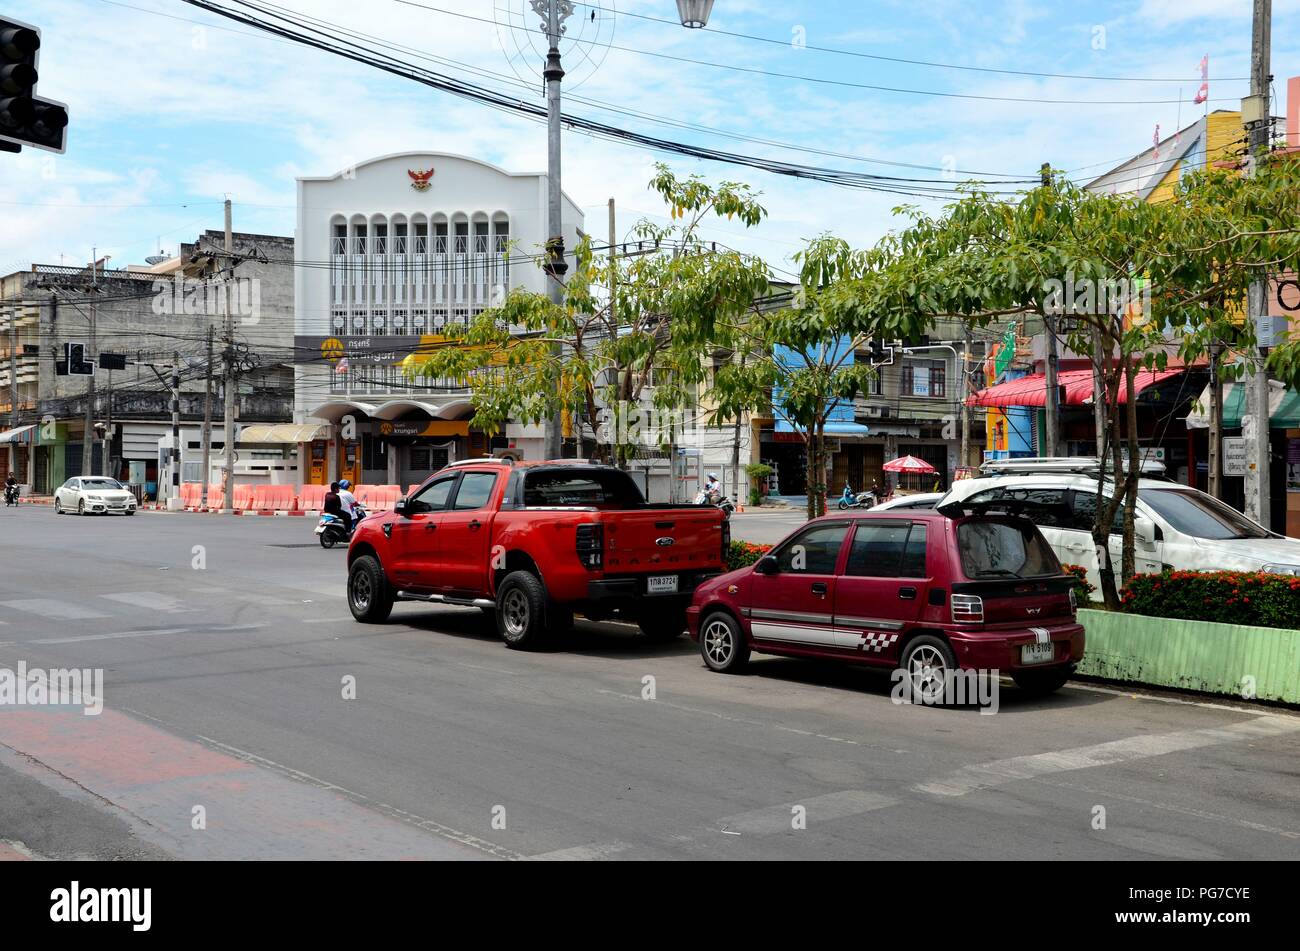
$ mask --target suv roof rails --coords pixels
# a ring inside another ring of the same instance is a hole
[[[1036,474],[1047,473],[1073,473],[1094,474],[1100,471],[1111,471],[1113,467],[1108,460],[1104,465],[1097,457],[1034,457],[1018,459],[996,460],[985,462],[981,467],[983,474],[990,475]],[[1164,475],[1166,469],[1163,463],[1153,459],[1143,459],[1140,463],[1140,473],[1156,476]]]
[[[443,469],[472,465],[481,465],[486,464],[490,465],[513,466],[513,460],[491,457],[476,458],[464,459],[449,463]]]

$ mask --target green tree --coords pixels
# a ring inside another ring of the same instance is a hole
[[[575,248],[576,266],[565,283],[562,303],[556,306],[545,295],[514,288],[501,303],[473,319],[466,328],[452,328],[444,345],[410,359],[407,372],[468,379],[473,382],[474,424],[488,432],[498,431],[508,419],[539,423],[562,411],[581,421],[573,430],[580,443],[590,442],[600,458],[625,464],[639,440],[675,438],[675,421],[708,376],[708,358],[718,345],[723,326],[768,290],[768,270],[759,258],[715,246],[699,233],[707,218],[739,219],[746,227],[758,224],[766,214],[750,187],[733,181],[712,185],[697,176],[680,179],[662,164],[648,186],[670,206],[671,224],[660,226],[642,220],[633,233],[645,252],[627,256],[597,255],[586,237]],[[638,426],[648,388],[652,388],[652,405],[670,425]]]

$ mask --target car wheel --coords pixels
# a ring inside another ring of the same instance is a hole
[[[60,515],[64,514],[59,497],[56,494],[54,502],[54,512],[56,515]]]
[[[78,501],[78,515],[83,516],[86,514],[85,507],[85,503],[84,499]]]
[[[1071,672],[1064,668],[1048,670],[1026,670],[1013,672],[1011,676],[1018,688],[1030,696],[1045,696],[1058,690],[1068,681]]]
[[[927,705],[937,705],[943,702],[950,674],[957,670],[956,658],[949,644],[942,638],[932,635],[921,635],[908,642],[903,657],[901,668],[910,684],[912,702]]]
[[[700,632],[700,644],[701,654],[707,666],[714,671],[725,673],[737,673],[744,669],[750,659],[750,648],[743,632],[737,622],[725,613],[717,612],[707,616],[702,622]]]
[[[645,616],[638,619],[638,625],[644,636],[653,642],[662,643],[673,641],[679,637],[686,630],[686,618],[685,611],[681,609],[674,609],[661,614]]]
[[[510,573],[498,588],[496,617],[498,632],[509,648],[523,650],[535,650],[542,646],[546,638],[546,595],[540,580],[534,575],[524,570]]]
[[[393,592],[378,560],[373,555],[363,555],[354,562],[349,572],[347,588],[348,603],[352,614],[357,621],[364,623],[382,623],[388,619],[394,603]]]
[[[128,508],[125,513],[128,516],[134,516],[136,513],[136,509],[132,508]]]

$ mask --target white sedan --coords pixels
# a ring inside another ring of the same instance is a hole
[[[75,477],[69,479],[54,493],[54,508],[56,515],[74,511],[81,515],[94,513],[103,514],[113,512],[134,516],[137,506],[136,498],[122,484],[113,479],[105,477]]]

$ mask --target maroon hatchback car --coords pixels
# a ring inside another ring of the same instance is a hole
[[[752,652],[846,660],[889,669],[901,668],[922,689],[959,669],[994,670],[1009,674],[1020,688],[1037,693],[1053,692],[1066,681],[1084,652],[1084,630],[1076,620],[1073,584],[1033,522],[1019,515],[889,511],[829,515],[812,521],[794,532],[753,566],[727,573],[699,585],[687,614],[689,630],[708,666],[719,673],[743,669]]]

